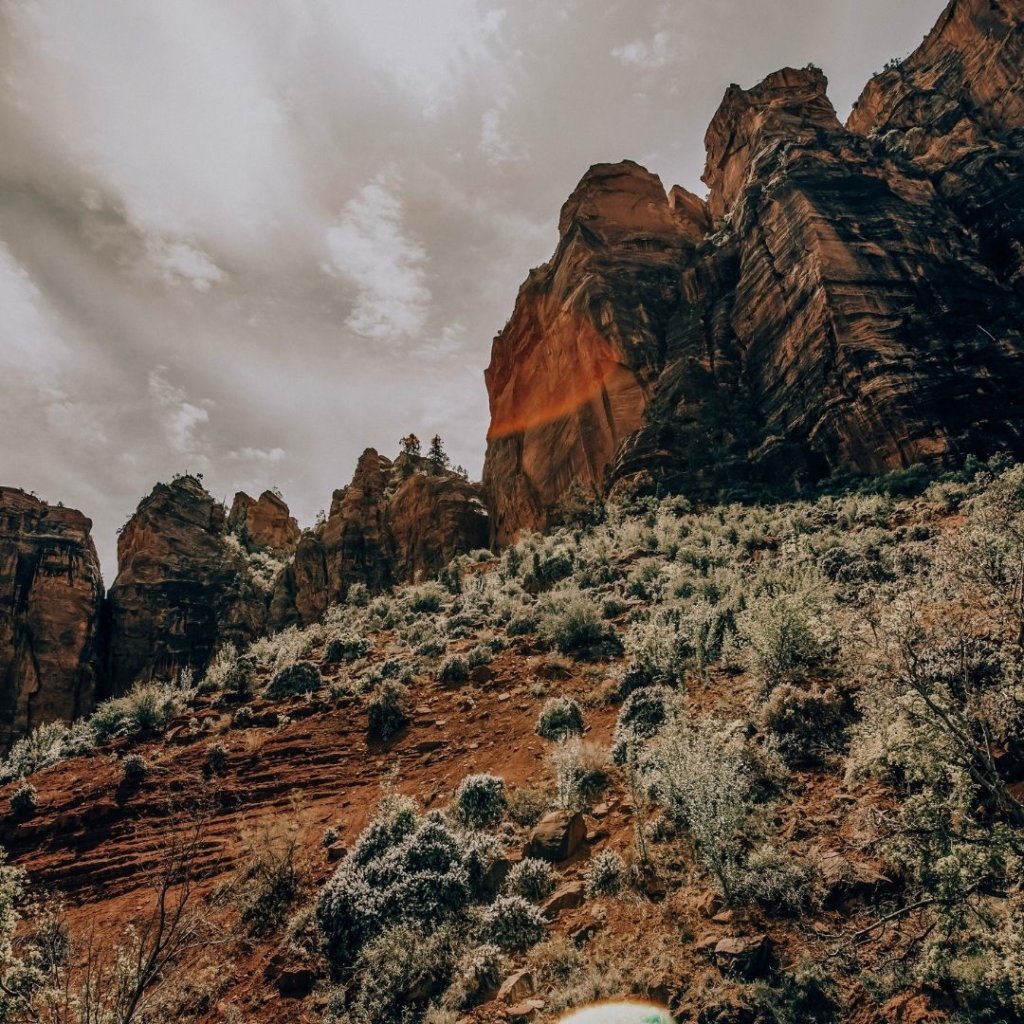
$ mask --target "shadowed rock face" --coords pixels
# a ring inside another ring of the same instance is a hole
[[[296,519],[291,516],[288,506],[278,494],[268,490],[263,492],[256,500],[244,492],[236,492],[227,521],[228,530],[235,534],[248,551],[264,550],[279,556],[289,556],[294,552],[301,533]]]
[[[249,640],[265,626],[268,595],[254,583],[240,548],[228,542],[225,508],[210,496],[196,478],[187,476],[156,486],[122,530],[118,544],[118,574],[110,590],[110,638],[108,656],[107,685],[112,693],[122,692],[138,679],[158,678],[173,679],[186,668],[201,676],[220,642]]]
[[[6,751],[12,740],[38,726],[54,720],[68,720],[92,710],[96,699],[100,610],[103,591],[98,561],[90,534],[92,522],[76,510],[49,505],[18,489],[0,487],[0,750]]]
[[[327,521],[301,537],[294,557],[278,579],[271,608],[271,622],[276,626],[316,621],[331,603],[343,600],[352,584],[359,583],[373,591],[438,573],[456,555],[488,544],[488,520],[480,487],[455,474],[434,469],[426,459],[403,454],[393,461],[368,448],[359,460],[352,482],[334,494]]]
[[[495,542],[505,543],[525,529],[543,529],[574,479],[592,490],[677,490],[695,497],[796,484],[841,469],[865,474],[1024,446],[1024,297],[1021,286],[1021,28],[1023,4],[956,0],[916,54],[869,84],[848,127],[841,126],[827,97],[826,80],[818,69],[782,69],[748,91],[731,85],[706,134],[708,203],[674,189],[666,197],[657,178],[632,163],[592,167],[562,211],[560,243],[551,261],[529,275],[508,325],[495,340],[486,376],[492,416],[485,470]]]

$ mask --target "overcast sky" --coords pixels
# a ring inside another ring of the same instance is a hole
[[[453,459],[480,474],[487,417],[482,371],[528,269],[551,255],[560,206],[590,163],[630,158],[702,194],[703,133],[730,81],[749,86],[780,66],[818,63],[830,78],[830,94],[842,118],[871,72],[915,47],[943,8],[937,0],[329,0],[0,0],[0,481],[79,508],[93,518],[106,582],[115,576],[114,532],[154,483],[182,471],[200,472],[217,498],[278,485],[304,526],[351,475],[357,455],[368,445],[393,455],[402,433],[442,434]]]

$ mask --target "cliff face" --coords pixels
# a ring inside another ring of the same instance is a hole
[[[229,544],[225,509],[208,494],[197,479],[187,476],[156,486],[122,530],[118,543],[118,574],[110,590],[110,636],[106,682],[112,693],[122,692],[139,678],[173,679],[186,668],[201,676],[220,642],[250,640],[265,627],[268,595],[255,584],[239,546]]]
[[[6,750],[13,739],[48,721],[71,718],[91,711],[96,698],[100,609],[103,592],[99,566],[90,533],[92,522],[76,510],[49,505],[20,490],[0,486],[0,750]]]
[[[768,485],[795,484],[839,468],[865,474],[1024,446],[1024,297],[1021,286],[1021,3],[956,0],[915,55],[871,82],[846,128],[828,101],[825,78],[818,69],[782,69],[749,91],[731,85],[706,135],[708,204],[674,189],[666,196],[656,178],[632,163],[592,168],[563,210],[555,256],[524,283],[508,326],[495,340],[486,377],[492,417],[485,471],[496,542],[506,542],[522,530],[543,528],[574,478],[590,489],[674,489],[698,497]]]
[[[271,622],[276,626],[312,622],[323,614],[330,603],[342,600],[355,582],[375,591],[437,573],[456,555],[488,544],[488,519],[480,487],[455,474],[432,467],[428,460],[403,454],[393,461],[368,448],[359,460],[352,482],[334,494],[327,521],[302,536],[294,557],[278,578],[271,607]]]
[[[269,490],[263,492],[257,500],[243,492],[236,493],[227,520],[227,529],[237,536],[241,544],[249,551],[266,551],[278,556],[288,557],[294,552],[301,533],[296,519],[291,516],[287,505],[279,494]]]

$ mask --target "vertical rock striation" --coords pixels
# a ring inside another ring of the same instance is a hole
[[[871,81],[846,127],[838,121],[819,69],[781,69],[750,90],[731,85],[706,134],[707,204],[675,187],[666,197],[656,177],[630,162],[592,167],[563,210],[557,252],[522,287],[511,319],[494,343],[486,379],[492,412],[485,471],[495,541],[504,544],[523,530],[543,528],[574,480],[593,490],[676,490],[698,497],[793,485],[839,470],[865,474],[1001,451],[1024,452],[1024,297],[1021,278],[1024,190],[1021,121],[1024,4],[1007,0],[954,0],[916,54]]]
[[[99,661],[99,622],[103,591],[98,561],[90,533],[92,522],[78,511],[45,503],[19,489],[0,487],[0,750],[6,750],[13,740],[38,726],[54,720],[70,720],[93,709],[96,696]]]

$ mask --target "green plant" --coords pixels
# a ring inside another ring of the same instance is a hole
[[[621,646],[614,629],[603,620],[601,610],[591,601],[582,595],[569,592],[560,592],[549,597],[540,610],[539,632],[546,641],[562,654],[571,654],[586,658],[595,658],[621,653]]]
[[[465,823],[477,827],[485,826],[501,819],[506,807],[504,780],[499,777],[485,773],[468,776],[461,781],[456,791],[454,803],[455,812],[459,819]]]
[[[204,764],[205,769],[208,774],[215,775],[221,775],[225,773],[227,769],[229,757],[227,748],[221,742],[215,742],[208,747]]]
[[[556,802],[561,808],[582,809],[588,807],[608,782],[609,757],[606,750],[594,743],[582,743],[577,737],[562,741],[552,753],[551,759],[554,770],[556,791]]]
[[[591,898],[617,894],[622,887],[625,876],[625,865],[620,856],[612,850],[604,850],[593,858],[588,867],[585,888],[587,896]]]
[[[508,798],[508,815],[510,819],[519,825],[528,827],[534,825],[543,815],[548,808],[550,802],[548,796],[540,789],[533,787],[516,787]]]
[[[501,896],[481,912],[481,936],[483,940],[507,952],[521,952],[540,941],[545,933],[545,922],[537,907],[520,895]]]
[[[370,653],[372,646],[371,641],[367,638],[351,632],[346,632],[330,638],[324,647],[324,663],[346,663],[356,661]]]
[[[143,756],[138,753],[129,753],[122,758],[121,765],[122,777],[127,784],[138,785],[145,777],[148,771],[148,766]]]
[[[36,789],[32,784],[25,782],[16,789],[9,799],[11,812],[15,820],[25,820],[34,816],[38,806],[38,798]]]
[[[584,721],[582,710],[577,702],[571,698],[558,696],[550,698],[544,704],[538,718],[536,732],[543,738],[560,740],[568,735],[583,733]]]
[[[247,838],[245,859],[234,881],[234,890],[241,924],[250,937],[265,937],[278,931],[284,923],[299,894],[300,884],[296,861],[298,850],[298,827],[293,825],[285,827],[271,826],[260,830]]]
[[[655,736],[670,717],[675,697],[674,692],[663,686],[651,686],[635,690],[627,697],[619,714],[615,730],[612,755],[615,763],[620,765],[625,763],[630,746]]]
[[[437,672],[438,681],[445,684],[465,682],[469,679],[470,667],[465,658],[456,654],[444,659]]]
[[[788,764],[797,766],[819,763],[825,752],[839,750],[842,746],[850,714],[839,694],[834,689],[824,690],[814,687],[807,689],[789,684],[781,684],[773,689],[757,714],[758,725],[771,737],[779,753]]]
[[[510,895],[516,895],[535,903],[539,903],[553,892],[558,878],[558,873],[551,864],[544,860],[533,858],[525,858],[514,865],[506,878],[505,889]]]
[[[386,680],[377,686],[367,704],[368,730],[370,737],[385,742],[402,729],[409,719],[406,709],[407,699],[407,686],[393,680]]]
[[[310,662],[298,662],[281,669],[275,674],[265,691],[265,696],[272,700],[279,700],[295,695],[315,692],[322,687],[323,681],[318,667]]]

